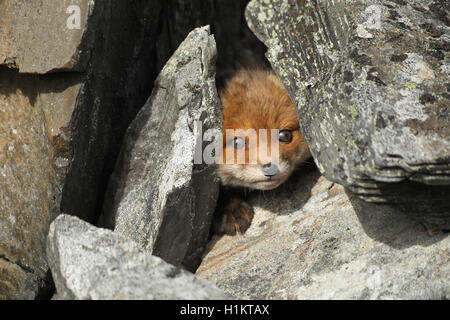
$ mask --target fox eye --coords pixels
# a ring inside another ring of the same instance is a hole
[[[234,150],[239,150],[243,149],[246,145],[245,139],[241,137],[235,137],[232,141],[232,146]]]
[[[291,130],[281,130],[279,133],[278,138],[280,142],[289,143],[291,142],[293,137],[292,132]]]

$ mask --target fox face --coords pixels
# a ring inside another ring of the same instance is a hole
[[[223,163],[218,166],[218,174],[224,185],[245,187],[262,190],[274,189],[287,180],[296,167],[310,156],[308,146],[299,129],[299,123],[294,105],[285,89],[277,77],[272,73],[261,70],[241,70],[231,79],[220,93],[222,103],[223,125],[223,144],[221,158]]]

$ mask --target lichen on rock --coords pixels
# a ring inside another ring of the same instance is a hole
[[[249,3],[246,13],[250,28],[268,47],[267,57],[286,87],[296,105],[302,129],[318,166],[327,178],[342,184],[367,201],[396,203],[406,207],[412,215],[449,217],[450,204],[447,199],[450,191],[450,129],[448,84],[448,47],[450,32],[448,21],[439,1],[424,3],[420,1],[396,2],[379,0],[368,3],[364,1],[301,1],[294,3],[285,0],[275,1],[254,0]]]

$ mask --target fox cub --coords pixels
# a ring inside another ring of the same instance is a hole
[[[221,195],[213,224],[215,233],[233,235],[237,232],[244,233],[250,225],[254,213],[252,207],[244,201],[237,191],[243,188],[262,190],[270,190],[276,188],[285,181],[298,166],[311,156],[306,142],[299,129],[299,123],[295,108],[287,92],[277,77],[273,72],[262,70],[250,70],[242,69],[234,74],[220,92],[223,120],[223,145],[221,157],[223,161],[218,167],[217,173],[221,180],[222,185],[229,190]],[[250,129],[256,131],[258,137],[253,144],[249,136],[238,135]],[[273,144],[274,140],[277,144],[277,159],[274,159]],[[239,151],[246,156],[240,158],[244,161],[237,161]],[[272,133],[272,129],[277,129],[276,136]],[[251,162],[251,154],[256,155]],[[266,152],[261,152],[263,147]]]

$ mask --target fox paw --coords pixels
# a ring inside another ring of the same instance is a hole
[[[231,198],[229,202],[224,206],[218,210],[214,219],[213,224],[215,233],[220,235],[225,234],[230,235],[234,235],[238,232],[242,234],[246,232],[250,225],[254,215],[253,209],[248,203],[241,199],[234,197],[236,198]]]

